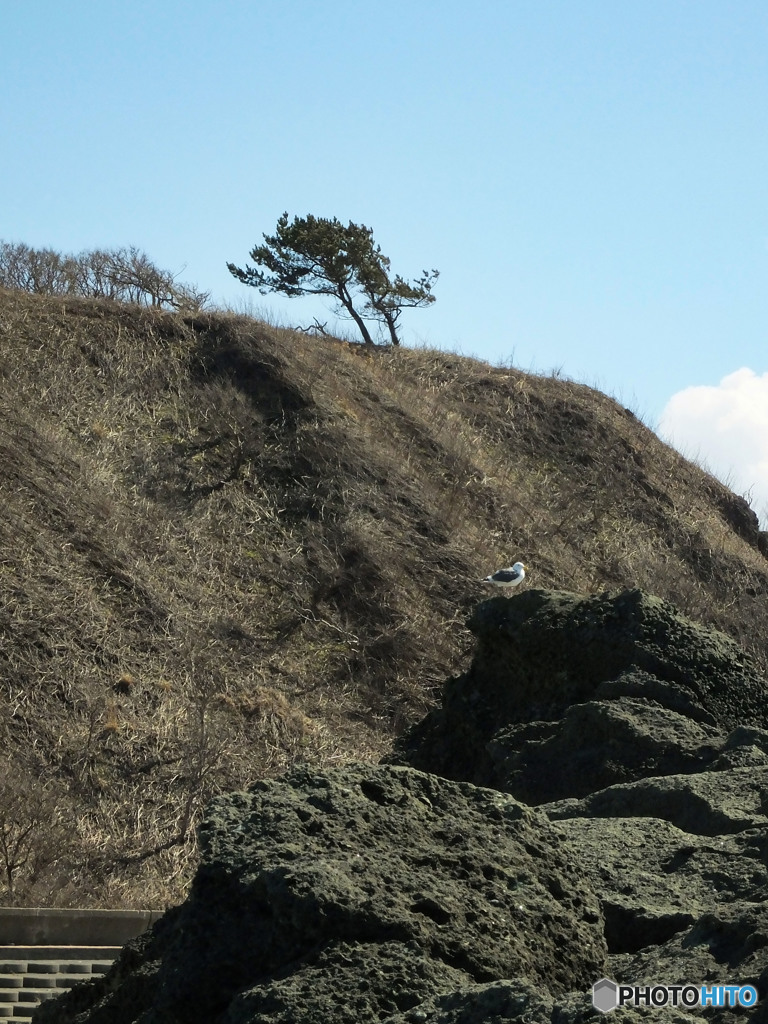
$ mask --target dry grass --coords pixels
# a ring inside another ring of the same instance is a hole
[[[662,443],[625,408],[589,387],[433,351],[359,348],[223,313],[187,317],[95,301],[66,301],[0,292],[0,739],[22,775],[40,778],[56,797],[61,850],[43,870],[16,879],[16,901],[159,907],[181,898],[195,859],[194,824],[210,794],[280,772],[297,759],[323,765],[381,756],[396,732],[425,713],[444,678],[465,666],[470,642],[462,622],[484,592],[479,577],[523,556],[535,585],[587,592],[640,585],[738,638],[764,670],[768,662],[768,566],[744,502]]]

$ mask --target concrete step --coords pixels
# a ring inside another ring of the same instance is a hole
[[[101,947],[97,946],[0,946],[0,1024],[24,1024],[31,1019],[35,1007],[45,1000],[70,989],[76,984],[106,972],[120,951],[120,946]]]
[[[163,915],[161,911],[148,911],[33,908],[0,908],[0,1024],[22,1024],[30,1020],[34,1007],[44,1000],[72,988],[76,983],[106,972],[126,942],[141,934]]]

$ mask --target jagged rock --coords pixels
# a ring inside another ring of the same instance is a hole
[[[724,770],[646,779],[623,785],[612,786],[579,800],[569,799],[542,806],[552,818],[589,817],[655,817],[671,822],[683,831],[706,836],[721,836],[768,824],[766,797],[768,790],[768,766],[763,765]]]
[[[736,728],[727,738],[718,756],[710,767],[716,770],[733,767],[741,767],[749,765],[761,766],[768,764],[768,732],[757,728],[743,725]]]
[[[387,1018],[382,1024],[580,1024],[588,1020],[594,1024],[602,1018],[593,1008],[590,995],[586,993],[572,994],[561,999],[553,999],[532,988],[524,982],[513,980],[470,987],[454,993],[432,997],[415,1011]],[[680,1009],[644,1007],[631,1009],[623,1008],[612,1011],[608,1021],[613,1024],[651,1020],[656,1024],[701,1024],[701,1017],[692,1016]]]
[[[687,833],[666,821],[651,817],[594,818],[572,817],[556,822],[568,842],[579,851],[579,861],[591,886],[598,895],[605,920],[605,932],[609,953],[634,953],[646,947],[663,943],[676,934],[689,930],[699,916],[721,906],[761,902],[768,899],[768,870],[765,863],[768,850],[768,829],[752,829],[741,834],[710,837]]]
[[[758,517],[744,497],[735,494],[718,483],[713,486],[711,493],[715,504],[719,509],[724,519],[733,529],[735,533],[754,547],[759,547],[760,525]]]
[[[435,1021],[445,1024],[471,1024],[485,1022],[496,1024],[510,1024],[524,1021],[539,1024],[550,1024],[554,1019],[572,1024],[592,1016],[594,1012],[588,999],[575,1000],[571,999],[555,1000],[547,993],[520,979],[512,979],[501,982],[494,982],[483,985],[472,985],[450,993],[437,995],[427,1000],[414,1011],[387,1018],[386,1024],[431,1024]]]
[[[480,605],[468,623],[478,640],[470,671],[445,683],[442,705],[402,739],[389,760],[507,791],[545,812],[578,856],[587,881],[599,896],[608,948],[608,977],[631,984],[753,984],[768,1001],[768,871],[765,864],[768,851],[768,703],[765,683],[737,645],[727,637],[686,620],[672,606],[638,591],[584,598],[569,594],[528,591],[511,599],[497,598]],[[616,1011],[610,1019],[694,1020],[683,1009]],[[552,1010],[552,1020],[576,1021],[581,1008],[577,996]],[[713,1015],[721,1021],[744,1019],[744,1015],[720,1008]],[[748,1015],[755,1024],[768,1020],[764,1002]]]
[[[589,597],[533,589],[509,599],[496,598],[479,605],[468,624],[478,641],[470,671],[445,683],[442,705],[401,739],[389,761],[507,791],[532,804],[581,797],[614,784],[654,776],[695,772],[718,763],[731,730],[743,724],[763,729],[768,723],[765,683],[737,644],[725,635],[690,622],[667,603],[637,590]]]
[[[617,696],[613,699],[587,701],[568,708],[560,722],[536,723],[535,732],[529,723],[502,729],[486,744],[498,778],[504,780],[503,787],[527,803],[536,805],[568,793],[580,796],[628,779],[703,769],[715,760],[724,741],[723,732],[642,697]]]
[[[351,766],[321,775],[298,769],[278,781],[257,783],[251,791],[216,798],[201,829],[202,860],[186,904],[160,920],[153,930],[104,981],[94,982],[88,1008],[80,992],[40,1011],[39,1020],[99,1024],[185,1024],[193,1022],[373,1022],[418,1008],[426,999],[485,983],[519,977],[546,1002],[571,990],[586,990],[604,969],[606,952],[602,920],[595,896],[580,875],[574,852],[544,816],[499,793],[394,766]]]
[[[305,1021],[331,1021],[335,1024],[348,1024],[379,1019],[381,1015],[409,1013],[436,992],[461,991],[473,984],[473,979],[463,971],[433,958],[415,942],[404,945],[395,941],[382,943],[340,943],[324,949],[307,963],[297,965],[285,976],[267,979],[234,995],[224,1018],[230,1024],[294,1024]]]
[[[764,902],[720,905],[698,917],[692,927],[680,931],[662,944],[650,945],[635,953],[613,958],[611,970],[616,978],[640,979],[638,983],[662,980],[666,984],[751,984],[757,989],[759,1001],[749,1017],[750,1024],[761,1024],[766,1018],[768,987],[768,908]],[[745,1020],[744,1011],[737,1015],[720,1010],[716,1020]]]

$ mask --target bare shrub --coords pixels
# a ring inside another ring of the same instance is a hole
[[[29,777],[19,774],[18,767],[6,760],[0,776],[0,868],[8,902],[12,905],[32,889],[43,873],[61,857],[65,844],[65,832],[60,801],[50,788],[43,788]]]
[[[89,298],[101,298],[187,312],[196,312],[204,308],[210,295],[177,280],[178,275],[157,267],[146,253],[135,247],[86,250],[76,255],[59,253],[50,249],[35,249],[23,243],[4,242],[0,243],[0,286],[45,295],[68,295]]]

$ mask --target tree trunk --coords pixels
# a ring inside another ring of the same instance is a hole
[[[393,311],[381,310],[390,333],[391,342],[393,346],[400,346],[400,340],[397,334],[396,325],[397,314],[393,314]]]
[[[344,286],[340,285],[337,293],[340,301],[347,310],[351,317],[356,323],[362,335],[365,344],[369,346],[374,346],[374,342],[363,319],[354,307],[352,300],[348,292]]]

